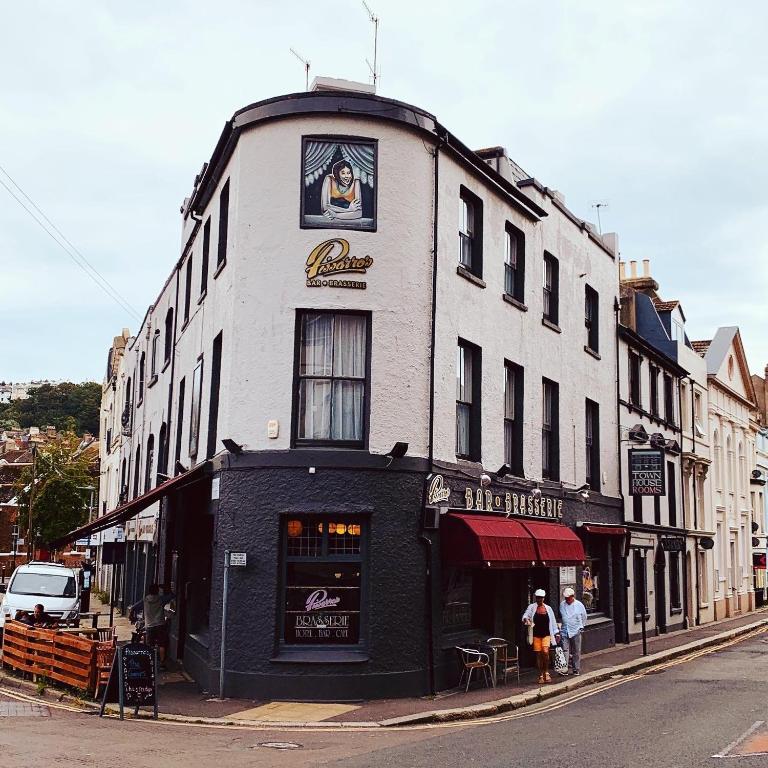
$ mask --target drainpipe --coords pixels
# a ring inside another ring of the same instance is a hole
[[[682,395],[681,380],[678,380],[678,412],[680,416],[679,435],[680,433],[680,450],[681,452],[679,470],[678,474],[680,491],[679,497],[681,501],[683,522],[682,528],[687,531],[685,523],[685,488],[683,482],[683,466],[684,440],[683,415],[682,408]],[[685,543],[683,552],[682,575],[684,626],[685,630],[690,627],[689,622],[690,606],[688,588],[688,570],[686,562],[687,548],[687,534],[684,538]],[[690,391],[691,402],[693,402],[693,390]],[[693,422],[691,426],[693,433]]]
[[[698,555],[698,538],[694,538],[693,556],[695,572],[696,626],[701,625],[700,612],[700,585]],[[692,453],[695,454],[696,450],[695,400],[694,381],[690,375],[689,377],[691,396],[691,421]],[[694,460],[692,491],[693,519],[694,531],[698,531],[698,512],[697,508],[698,500],[697,480],[696,471],[696,463]]]
[[[428,474],[432,471],[434,459],[435,363],[436,323],[438,252],[439,177],[439,154],[441,146],[446,142],[444,129],[438,128],[442,132],[438,134],[439,140],[434,149],[433,192],[433,242],[430,350],[429,373],[428,456]],[[425,598],[426,604],[425,617],[427,624],[427,662],[430,696],[435,694],[433,603],[433,540],[423,532],[420,537],[424,543],[426,563],[425,570]],[[421,508],[422,515],[426,505],[426,480],[423,484]]]
[[[620,322],[620,302],[616,297],[614,303],[615,325],[614,337],[615,342],[616,376],[615,384],[616,388],[616,395],[615,399],[616,405],[618,460],[618,490],[621,501],[622,513],[626,518],[625,500],[622,488],[623,472],[621,427],[620,388],[620,349],[618,329]],[[629,620],[628,601],[626,592],[627,576],[627,561],[629,553],[620,562],[620,572],[623,595],[622,599],[623,605],[624,633],[623,641],[629,645]],[[626,552],[632,551],[628,547]]]

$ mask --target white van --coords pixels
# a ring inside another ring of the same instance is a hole
[[[59,621],[69,621],[78,619],[80,608],[80,590],[79,575],[76,569],[53,563],[32,561],[16,568],[12,575],[0,602],[0,632],[7,620],[14,619],[18,611],[26,611],[32,613],[36,604],[42,604],[46,613]]]

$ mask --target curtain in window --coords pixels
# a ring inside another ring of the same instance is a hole
[[[334,316],[329,314],[309,314],[304,316],[302,334],[300,370],[300,375],[313,376],[328,376],[332,374],[333,330]]]
[[[326,142],[318,141],[308,141],[306,145],[304,167],[304,180],[305,186],[309,187],[328,171],[332,159],[338,149],[344,159],[352,166],[354,175],[361,183],[373,188],[374,184],[374,146],[369,144]]]
[[[306,439],[327,439],[330,433],[331,411],[331,379],[306,379],[301,381],[300,400],[300,428],[299,437]]]
[[[359,316],[347,315],[338,315],[330,319],[335,322],[333,337],[333,377],[344,377],[365,378],[365,319]]]
[[[299,437],[303,439],[362,440],[365,387],[366,357],[366,322],[364,317],[351,315],[307,314],[303,320],[300,366],[300,376],[324,377],[301,379],[300,386]]]

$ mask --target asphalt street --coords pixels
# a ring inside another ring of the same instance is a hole
[[[24,704],[0,696],[0,768],[34,768],[64,759],[68,765],[120,768],[165,768],[207,766],[320,766],[398,768],[470,766],[544,768],[606,768],[634,766],[645,768],[698,768],[709,765],[768,766],[768,632],[691,659],[673,662],[640,675],[617,679],[546,702],[536,708],[501,715],[491,720],[428,726],[401,730],[332,731],[231,729],[131,721],[101,720],[95,716]],[[277,749],[264,745],[270,742],[293,742],[295,749]]]

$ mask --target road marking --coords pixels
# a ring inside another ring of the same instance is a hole
[[[731,755],[730,753],[744,742],[758,729],[765,724],[765,721],[757,721],[745,732],[735,740],[730,743],[719,753],[712,755],[713,758],[742,757],[747,756],[754,756],[755,752],[749,755]],[[759,754],[766,754],[764,753],[756,753]]]

